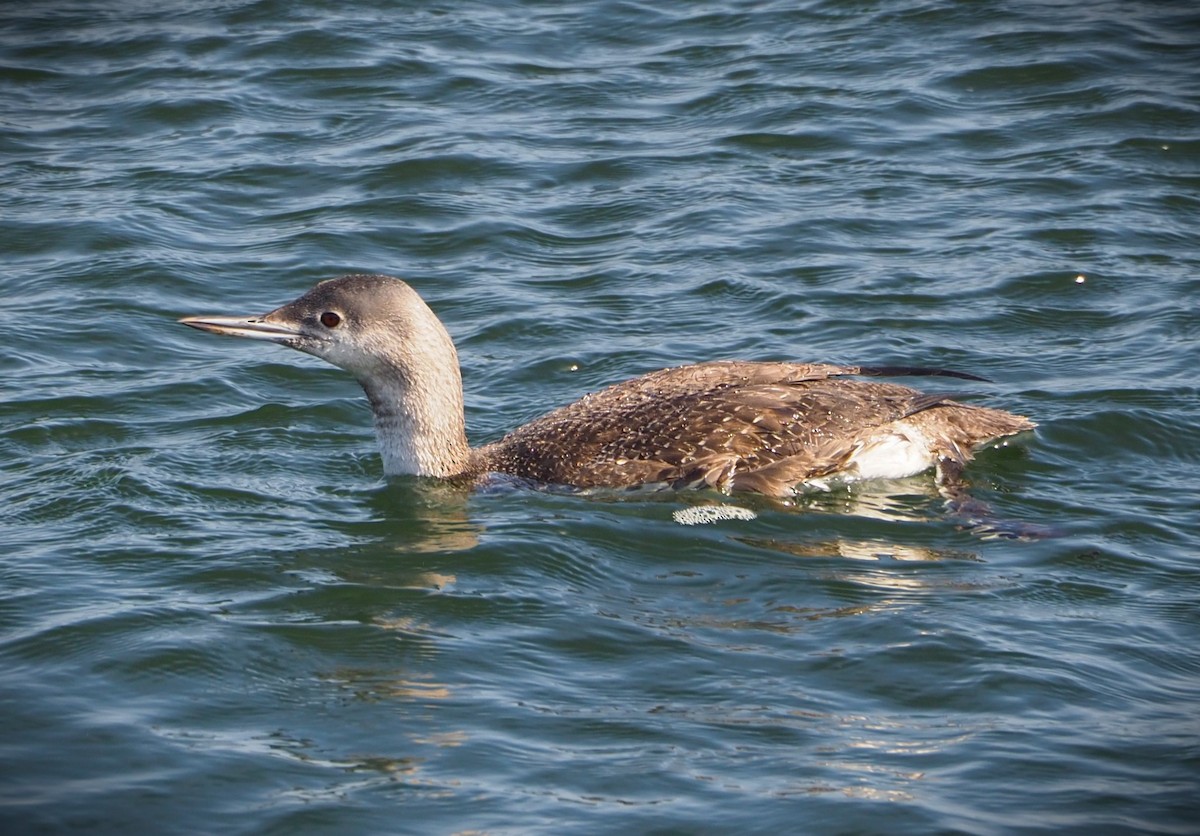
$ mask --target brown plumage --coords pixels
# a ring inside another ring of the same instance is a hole
[[[304,296],[259,318],[191,317],[180,321],[202,330],[275,342],[316,355],[352,372],[366,391],[373,410],[386,473],[471,478],[493,472],[581,488],[618,488],[649,484],[753,491],[782,497],[808,485],[823,486],[828,479],[900,478],[936,466],[942,479],[955,476],[980,444],[1034,427],[1029,419],[1003,411],[956,402],[947,395],[925,394],[900,384],[853,378],[897,373],[973,378],[969,375],[926,369],[896,369],[797,363],[720,361],[661,370],[600,390],[518,428],[496,442],[472,450],[466,443],[458,355],[440,322],[414,291],[400,280],[383,276],[352,275],[321,283]]]
[[[816,364],[719,361],[658,371],[604,389],[518,428],[499,441],[473,451],[475,469],[508,473],[545,482],[588,487],[620,487],[659,482],[678,487],[710,487],[725,491],[748,490],[776,496],[791,495],[796,485],[839,475],[854,479],[855,459],[889,441],[906,439],[929,446],[929,467],[944,459],[960,465],[969,460],[976,445],[1034,427],[1028,419],[998,410],[959,403],[893,383],[845,379],[848,375],[873,374],[873,369]]]

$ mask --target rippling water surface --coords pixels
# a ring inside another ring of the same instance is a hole
[[[1194,832],[1200,795],[1200,416],[1196,380],[1200,287],[1200,22],[1188,3],[546,2],[45,2],[0,6],[0,248],[5,335],[0,351],[0,823],[5,833]],[[949,518],[928,477],[803,497],[793,505],[704,495],[569,496],[502,486],[468,496],[413,481],[384,482],[363,396],[345,373],[281,348],[207,337],[174,324],[181,314],[264,312],[326,277],[363,269],[406,276],[442,316],[460,346],[472,439],[478,443],[593,388],[664,365],[725,357],[946,366],[987,376],[993,383],[942,386],[1036,418],[1040,429],[1023,443],[982,454],[970,471],[975,493],[1001,518],[1051,528],[1058,536],[996,540]],[[677,512],[716,500],[756,514],[685,527]]]

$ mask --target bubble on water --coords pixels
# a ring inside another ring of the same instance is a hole
[[[672,515],[675,521],[682,525],[694,525],[707,524],[722,520],[734,519],[753,520],[758,515],[750,509],[728,505],[712,505],[710,506],[697,506],[676,510]]]

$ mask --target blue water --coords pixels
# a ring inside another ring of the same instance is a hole
[[[0,294],[6,316],[0,363],[0,822],[3,833],[1196,833],[1200,792],[1200,404],[1196,379],[1200,288],[1200,19],[1188,3],[544,3],[114,2],[49,0],[0,6]],[[460,347],[471,439],[478,444],[587,391],[663,365],[729,357],[952,367],[993,382],[936,381],[937,388],[1033,417],[1039,430],[1014,445],[981,453],[967,475],[998,519],[1047,528],[1057,536],[995,539],[947,514],[929,476],[807,495],[787,507],[759,498],[696,494],[581,497],[503,485],[472,495],[410,480],[384,481],[363,394],[343,372],[282,348],[212,337],[176,325],[183,314],[263,313],[321,280],[352,270],[405,276],[440,315]],[[684,527],[676,512],[718,500],[755,516]]]

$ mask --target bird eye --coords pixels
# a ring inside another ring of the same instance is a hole
[[[327,311],[320,315],[319,320],[324,327],[331,329],[335,328],[340,325],[342,319],[340,315],[331,311]]]

